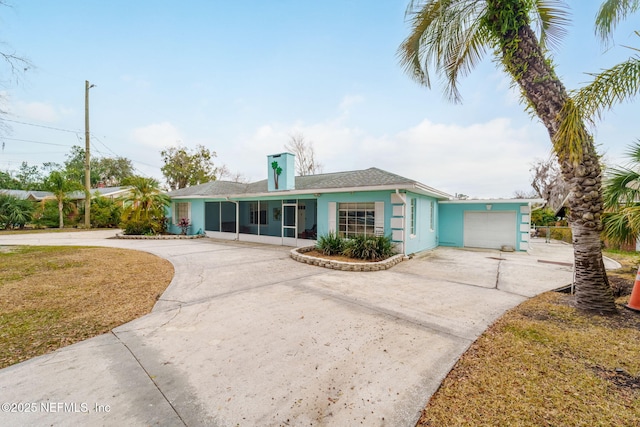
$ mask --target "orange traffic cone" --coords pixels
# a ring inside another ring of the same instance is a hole
[[[639,268],[634,284],[629,302],[625,307],[631,310],[635,311],[640,312],[640,268]]]

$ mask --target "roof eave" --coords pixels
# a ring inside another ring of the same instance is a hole
[[[392,184],[369,186],[343,187],[335,188],[324,188],[297,190],[282,190],[267,192],[230,194],[224,195],[194,195],[172,196],[171,199],[241,199],[280,196],[284,197],[296,195],[302,195],[332,193],[368,192],[377,191],[392,191],[401,190],[410,191],[440,199],[449,199],[451,195],[417,183],[405,183],[403,184]]]
[[[519,203],[523,204],[528,203],[543,203],[546,201],[541,198],[536,198],[534,199],[475,199],[453,200],[449,200],[443,201],[440,203],[449,204],[476,204],[483,203],[487,204],[514,203]]]

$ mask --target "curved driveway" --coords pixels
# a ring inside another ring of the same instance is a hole
[[[116,328],[112,332],[0,370],[0,403],[22,404],[22,413],[0,411],[0,425],[140,425],[192,426],[317,425],[414,426],[425,404],[462,353],[494,320],[529,297],[571,282],[571,246],[535,243],[531,254],[437,248],[385,271],[361,273],[329,270],[295,262],[288,256],[290,248],[207,239],[187,240],[108,240],[114,231],[87,232],[13,235],[0,236],[0,245],[92,245],[130,248],[151,252],[174,263],[175,277],[150,314]],[[23,413],[28,403],[32,412]]]

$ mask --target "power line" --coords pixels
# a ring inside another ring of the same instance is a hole
[[[39,141],[21,139],[2,137],[3,140],[7,140],[23,142],[35,143],[40,144],[58,146],[69,147],[69,145],[67,144],[63,144],[51,143]]]
[[[81,133],[81,131],[58,128],[49,126],[30,123],[4,118],[2,120],[15,123],[31,126],[54,130],[59,131],[72,133],[77,134]]]

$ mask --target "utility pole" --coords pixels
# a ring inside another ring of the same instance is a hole
[[[90,222],[90,208],[91,198],[90,175],[90,141],[89,118],[89,90],[96,85],[91,85],[87,79],[85,82],[85,228],[88,229],[91,227]]]

